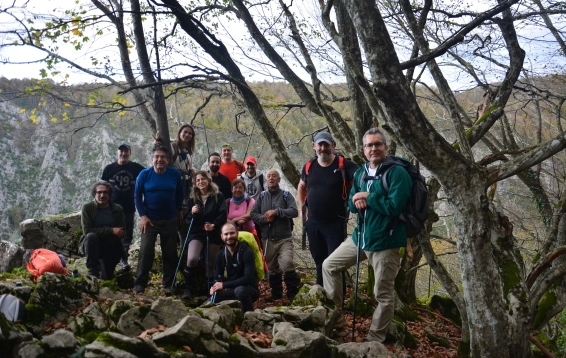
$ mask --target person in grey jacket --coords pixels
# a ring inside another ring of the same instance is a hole
[[[282,298],[283,294],[282,284],[284,279],[287,289],[287,299],[292,302],[299,290],[300,279],[295,270],[293,259],[293,244],[292,239],[293,221],[298,215],[298,211],[294,197],[289,192],[281,190],[279,186],[281,178],[277,170],[268,170],[266,177],[268,190],[261,192],[250,214],[260,235],[267,265],[269,270],[269,281],[272,292],[270,298],[265,298],[267,302]]]

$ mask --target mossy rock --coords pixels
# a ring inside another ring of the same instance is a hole
[[[414,349],[418,346],[419,342],[407,329],[404,320],[398,316],[395,315],[392,320],[388,328],[386,335],[385,342],[388,343],[397,342],[401,344],[405,347]]]
[[[429,306],[433,309],[437,310],[445,317],[450,319],[460,326],[462,325],[461,317],[457,307],[453,300],[450,297],[434,295],[431,299],[430,305]]]
[[[364,293],[358,292],[356,307],[356,316],[372,316],[375,310],[376,306]],[[353,312],[354,308],[355,295],[351,294],[349,299],[343,309]]]
[[[432,342],[436,342],[440,346],[446,348],[451,348],[451,346],[447,340],[439,336],[435,335],[429,327],[426,327],[424,331],[428,339]]]

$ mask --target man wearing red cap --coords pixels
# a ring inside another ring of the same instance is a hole
[[[247,196],[256,200],[260,193],[265,190],[264,183],[264,176],[256,171],[257,166],[257,162],[256,158],[252,156],[245,157],[244,163],[246,167],[246,171],[238,176],[245,181],[246,188],[246,192]]]
[[[229,144],[224,144],[222,147],[222,153],[221,151],[222,159],[222,163],[218,172],[228,177],[230,184],[240,173],[244,172],[244,168],[243,163],[232,158],[233,150],[232,146]]]

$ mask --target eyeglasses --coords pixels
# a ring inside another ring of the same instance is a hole
[[[375,142],[373,143],[368,143],[363,145],[364,148],[368,148],[369,149],[373,147],[375,147],[377,149],[383,148],[384,144],[383,142]]]
[[[106,191],[96,191],[96,194],[100,195],[104,194],[108,194],[110,192]]]

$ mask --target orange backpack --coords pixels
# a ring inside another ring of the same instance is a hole
[[[32,274],[34,282],[37,282],[38,278],[46,272],[50,272],[60,274],[68,275],[68,271],[63,265],[60,258],[57,253],[46,249],[37,249],[32,252],[30,259],[27,265],[27,270]]]

